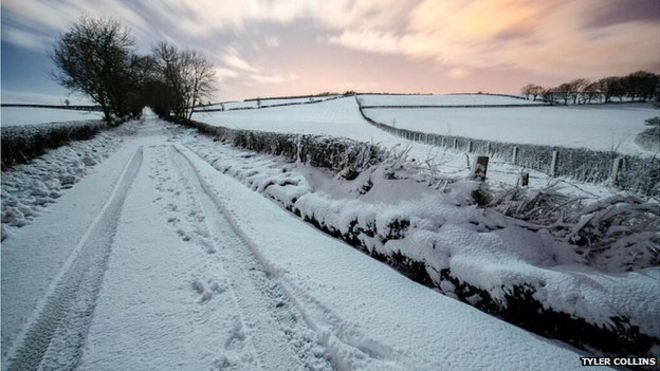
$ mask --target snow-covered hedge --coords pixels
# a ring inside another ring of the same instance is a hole
[[[46,150],[56,148],[75,140],[82,140],[89,139],[108,126],[104,121],[63,122],[31,125],[0,127],[2,166],[3,171],[17,164],[25,163],[34,158],[45,153]]]
[[[266,153],[285,157],[291,160],[305,163],[315,167],[326,168],[341,174],[346,178],[353,178],[370,166],[381,161],[385,154],[380,147],[346,138],[339,138],[330,136],[295,134],[276,133],[227,128],[219,126],[214,126],[195,121],[187,121],[182,124],[196,128],[202,132],[213,135],[238,147],[255,151],[261,153]]]
[[[621,189],[656,197],[660,196],[660,158],[656,157],[645,158],[631,155],[624,155],[611,151],[597,151],[584,148],[572,148],[555,146],[509,143],[455,136],[427,133],[393,127],[376,121],[367,116],[360,107],[360,112],[366,121],[383,130],[406,139],[433,145],[467,150],[473,153],[479,153],[497,157],[503,160],[513,162],[514,149],[517,153],[514,164],[551,174],[551,168],[553,152],[558,152],[557,161],[553,176],[562,176],[585,182],[597,183],[610,182]],[[615,162],[618,158],[622,159],[622,168],[618,171],[617,179],[611,179]]]
[[[531,223],[513,219],[496,209],[479,207],[472,196],[481,185],[472,179],[454,180],[432,187],[414,174],[410,167],[390,164],[391,158],[367,168],[352,180],[330,175],[313,174],[311,182],[304,174],[310,169],[297,170],[301,163],[284,164],[277,159],[245,154],[202,137],[192,137],[182,142],[222,172],[233,176],[319,229],[392,266],[412,279],[539,334],[564,340],[577,346],[611,354],[656,354],[653,345],[658,343],[660,334],[652,322],[659,307],[655,298],[660,278],[657,267],[647,267],[648,261],[627,272],[616,269],[613,275],[591,264],[569,240],[563,240]],[[598,229],[597,234],[611,241],[622,231],[607,223],[617,222],[619,216],[640,217],[647,206],[623,208],[620,203],[634,204],[634,200],[616,200],[612,199],[582,210],[584,226]],[[653,218],[649,228],[657,224],[657,213],[651,213],[644,218]],[[587,233],[586,228],[577,228],[577,237]],[[625,253],[626,241],[621,240],[620,252]],[[342,194],[333,196],[339,188],[344,190]],[[650,262],[657,265],[657,251],[654,259]],[[606,257],[607,265],[614,260]]]
[[[2,167],[3,171],[17,164],[25,163],[43,154],[49,149],[55,149],[76,140],[86,140],[92,138],[101,131],[115,127],[129,120],[129,116],[124,118],[116,118],[110,123],[100,120],[73,121],[45,123],[32,125],[9,126],[0,128]]]

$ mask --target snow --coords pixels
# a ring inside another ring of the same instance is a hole
[[[115,184],[132,153],[120,150],[94,168],[70,189],[61,193],[61,197],[42,211],[32,222],[12,232],[2,243],[1,254],[2,294],[2,361],[3,369],[7,367],[7,356],[16,344],[17,339],[28,323],[32,323],[35,311],[44,306],[44,295],[57,287],[57,277],[63,275],[63,266],[75,258],[76,246],[84,239],[96,217],[100,214],[115,189]],[[3,208],[7,196],[22,200],[21,193],[16,193],[3,185]],[[50,170],[56,172],[66,172],[66,163],[53,162],[58,168]],[[39,174],[40,168],[36,165],[32,170]],[[26,174],[28,169],[24,168],[21,172]],[[8,175],[3,173],[3,182]],[[32,183],[26,182],[28,188]]]
[[[93,169],[95,165],[102,162],[109,156],[121,145],[123,137],[131,133],[135,123],[128,123],[119,128],[103,132],[89,140],[75,141],[65,146],[51,150],[27,164],[14,166],[10,171],[3,172],[0,180],[2,189],[2,237],[3,241],[14,230],[27,224],[42,212],[44,208],[51,204]]]
[[[376,368],[435,369],[452,366],[468,369],[491,367],[499,363],[504,367],[538,368],[574,368],[574,353],[558,347],[552,357],[541,349],[549,344],[519,333],[500,321],[481,323],[482,313],[473,309],[464,310],[463,305],[415,284],[381,264],[374,264],[372,259],[335,240],[317,233],[301,222],[290,220],[280,208],[264,199],[255,198],[253,193],[231,178],[221,176],[209,165],[189,154],[207,186],[216,195],[234,226],[248,237],[249,243],[294,299],[312,322],[318,323],[331,333],[328,345],[356,347]],[[345,369],[373,368],[343,351],[340,347],[333,356],[338,365],[346,365]],[[528,352],[538,355],[535,362],[529,363]],[[437,318],[451,318],[451,321],[438,321]],[[406,308],[404,316],[400,315],[402,307]]]
[[[314,104],[307,104],[249,110],[217,112],[201,112],[193,114],[193,119],[207,123],[236,128],[266,131],[294,133],[324,134],[347,137],[363,141],[368,141],[373,138],[379,138],[385,136],[383,132],[367,124],[360,115],[353,97],[347,97]]]
[[[45,123],[72,121],[99,120],[103,118],[102,112],[94,111],[86,111],[62,109],[23,107],[2,107],[0,110],[0,125],[4,127],[8,126],[29,125]]]
[[[224,174],[180,144],[183,139],[164,133],[165,122],[153,118],[138,126],[136,134],[127,138],[120,148],[67,191],[31,223],[11,234],[2,244],[2,369],[34,365],[46,368],[113,369],[255,369],[485,369],[578,369],[580,352],[565,345],[539,337],[407,279],[394,270],[338,240],[325,235],[235,179]],[[380,225],[420,204],[418,200],[386,212],[388,207],[374,198],[370,206],[350,211],[363,215],[366,210],[377,216]],[[268,158],[254,157],[263,180],[272,177],[269,169],[282,173],[282,165]],[[262,187],[263,192],[305,188],[305,177],[287,165],[299,184]],[[447,220],[459,220],[473,214],[470,208],[439,208]],[[523,240],[501,254],[500,259],[527,259]],[[419,214],[432,213],[447,200],[425,199]],[[226,149],[216,166],[227,160],[230,165],[245,152]],[[506,236],[485,234],[484,238],[511,242]],[[331,181],[318,170],[315,174],[318,184]],[[480,247],[476,244],[464,254],[473,256]],[[446,196],[457,201],[460,192]],[[486,253],[480,262],[490,261]]]
[[[660,111],[647,104],[616,104],[611,105],[502,108],[437,108],[415,109],[365,109],[365,114],[376,121],[395,127],[431,133],[491,140],[504,142],[590,148],[595,150],[612,151],[628,154],[641,154],[649,153],[634,142],[635,136],[649,127],[645,125],[645,120],[658,115]]]
[[[272,132],[329,135],[337,137],[347,137],[358,141],[371,142],[398,153],[405,152],[404,157],[415,159],[421,166],[425,166],[431,171],[453,176],[467,176],[471,171],[466,164],[473,162],[474,154],[469,155],[461,151],[456,151],[411,141],[385,132],[367,123],[360,114],[354,97],[346,97],[315,104],[300,105],[250,110],[222,112],[200,112],[193,114],[193,119],[204,123],[232,128]],[[489,164],[488,176],[490,185],[495,189],[501,186],[515,185],[523,168],[509,164],[501,159],[492,159]],[[612,190],[600,185],[582,184],[560,180],[563,191],[575,195],[589,197],[599,197],[611,194]],[[530,185],[536,187],[547,185],[553,179],[541,172],[525,169],[530,175]],[[420,109],[413,112],[424,112],[428,109]],[[519,108],[523,110],[531,108]]]
[[[453,181],[440,190],[406,170],[394,171],[394,176],[385,176],[392,171],[385,164],[365,172],[353,181],[346,181],[329,172],[320,171],[301,164],[289,164],[276,157],[255,154],[249,156],[226,145],[201,136],[188,137],[185,131],[176,137],[221,172],[232,175],[255,191],[259,191],[285,208],[298,210],[302,219],[315,219],[319,224],[345,235],[353,230],[354,221],[365,232],[358,235],[365,248],[389,256],[396,253],[425,264],[430,275],[448,268],[461,281],[487,291],[495,300],[502,300],[516,285],[528,285],[535,289],[535,297],[546,308],[569,314],[600,326],[610,326],[612,317],[625,316],[644,333],[657,338],[660,334],[654,318],[660,308],[655,295],[659,288],[660,269],[653,267],[625,273],[610,273],[585,266],[574,247],[554,239],[548,234],[531,232],[518,226],[497,212],[472,206],[470,194],[477,184],[469,181]],[[409,220],[410,228],[401,232],[392,229],[392,221]],[[438,286],[447,285],[436,276]],[[372,184],[365,193],[365,182]]]
[[[303,104],[313,102],[320,102],[337,96],[331,95],[326,96],[297,98],[267,99],[261,99],[261,108],[266,108],[273,105],[290,104]],[[222,109],[223,105],[225,110],[228,110],[242,108],[257,108],[259,107],[256,100],[250,100],[248,101],[233,101],[216,104],[209,106],[200,107],[201,110],[214,109]]]
[[[482,94],[457,94],[435,95],[422,94],[418,95],[388,94],[380,95],[361,94],[357,97],[362,100],[364,106],[369,106],[373,105],[382,106],[403,105],[407,106],[424,105],[517,105],[543,104],[539,101],[534,101],[516,98],[508,96],[501,96]]]

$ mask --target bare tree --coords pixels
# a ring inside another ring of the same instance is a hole
[[[532,93],[532,89],[534,89],[535,85],[533,84],[527,84],[521,88],[521,89],[522,96],[523,94],[528,101]]]
[[[187,120],[191,120],[195,108],[202,104],[203,99],[210,98],[214,89],[213,84],[215,72],[211,63],[202,55],[195,51],[188,51],[183,53],[185,62],[188,64],[188,72],[185,78],[188,93],[186,97]]]
[[[583,88],[583,100],[587,103],[591,103],[591,102],[594,98],[599,97],[601,96],[600,83],[598,82],[591,82]]]
[[[543,89],[542,93],[541,91],[541,96],[543,101],[552,105],[556,104],[555,98],[556,100],[557,93],[556,88],[549,88],[547,89]]]
[[[567,105],[573,89],[572,85],[568,83],[564,83],[553,89],[558,99],[562,99],[563,100],[565,105]]]
[[[584,88],[590,83],[587,79],[579,78],[568,83],[569,93],[569,97],[573,100],[573,104],[578,104],[578,99],[582,94]]]
[[[193,111],[205,98],[209,98],[214,89],[213,84],[214,71],[212,64],[196,51],[179,51],[175,46],[162,42],[154,50],[154,57],[157,62],[161,82],[166,86],[170,93],[167,97],[161,97],[165,102],[174,116],[180,119],[191,119]]]
[[[530,93],[532,96],[534,101],[536,101],[538,96],[539,97],[542,96],[543,93],[545,89],[541,86],[537,85],[532,85],[534,86],[530,89]]]
[[[134,42],[127,30],[116,21],[109,19],[83,17],[61,36],[53,50],[51,57],[58,70],[52,75],[59,84],[72,91],[81,92],[100,105],[106,121],[110,121],[113,113],[123,117],[125,92],[122,83],[125,77],[130,57],[133,53]]]

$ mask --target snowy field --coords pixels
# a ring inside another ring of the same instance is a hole
[[[492,108],[365,109],[365,113],[374,120],[396,127],[446,135],[461,136],[506,142],[553,145],[571,147],[584,147],[597,150],[616,150],[623,153],[639,154],[645,151],[634,143],[635,136],[647,128],[644,121],[659,114],[659,110],[645,104],[629,104],[631,105],[550,107]],[[264,131],[316,134],[348,137],[356,140],[379,142],[388,147],[405,140],[386,133],[368,124],[360,115],[354,97],[347,97],[316,104],[267,108],[259,110],[228,112],[200,112],[193,115],[194,120],[227,127]],[[422,152],[427,152],[429,148],[423,148]],[[467,97],[459,95],[450,97]]]
[[[274,105],[285,104],[298,104],[307,103],[311,100],[316,101],[323,101],[336,96],[329,95],[331,96],[314,97],[296,98],[274,99],[261,99],[261,106],[262,108]],[[251,100],[249,101],[236,101],[223,103],[225,111],[226,110],[241,108],[258,108],[257,100]],[[215,104],[210,106],[200,107],[200,109],[221,109],[223,105],[219,104]]]
[[[481,94],[471,94],[423,95],[405,95],[401,94],[383,95],[377,95],[361,94],[357,97],[362,100],[364,106],[373,105],[380,105],[384,106],[399,105],[413,106],[418,105],[516,105],[543,104],[539,101],[535,102],[530,100],[520,99],[504,96],[500,96]]]
[[[359,141],[376,143],[387,149],[398,151],[406,149],[409,156],[416,159],[421,163],[427,163],[436,170],[448,175],[466,176],[470,172],[466,164],[470,161],[462,151],[453,151],[408,140],[387,133],[367,123],[360,114],[354,97],[347,97],[316,104],[278,107],[254,110],[223,112],[195,113],[192,119],[206,123],[234,128],[285,133],[299,133],[328,135],[338,137],[347,137]],[[514,185],[522,168],[502,162],[493,161],[489,165],[489,178],[493,185],[501,184]],[[566,191],[576,193],[582,196],[604,196],[612,192],[606,188],[597,185],[581,184],[579,189],[574,187],[572,183],[565,183]],[[551,178],[540,172],[530,171],[530,181],[533,186],[541,186],[546,184]],[[419,115],[430,109],[409,110]],[[525,107],[511,110],[516,112],[537,108]],[[509,108],[497,108],[492,111],[507,110]],[[464,109],[451,109],[452,110],[477,110],[476,108]],[[386,113],[392,110],[387,109],[382,111]],[[368,112],[381,110],[364,110]],[[510,135],[515,135],[515,131]]]
[[[223,112],[200,112],[193,114],[193,120],[234,128],[266,131],[315,134],[325,134],[335,136],[343,136],[364,141],[380,138],[388,135],[366,123],[359,113],[354,97],[347,97],[314,104],[306,104],[250,110]]]
[[[628,154],[637,154],[646,152],[634,142],[635,136],[646,129],[644,120],[659,115],[660,111],[649,104],[601,105],[599,106],[570,106],[503,108],[476,108],[462,109],[458,108],[404,109],[366,109],[365,114],[376,121],[395,127],[431,133],[491,140],[505,142],[580,147],[608,151],[612,150]]]
[[[103,118],[103,113],[96,111],[85,111],[61,109],[25,107],[2,107],[0,110],[0,125],[5,127],[8,126],[31,125],[36,124],[56,122],[95,120],[99,120]]]
[[[220,109],[224,106],[224,110],[243,108],[255,108],[257,107],[256,102],[248,101],[249,102],[239,101],[232,101],[230,102],[226,102],[221,104],[217,104],[209,106],[200,107],[197,109]]]

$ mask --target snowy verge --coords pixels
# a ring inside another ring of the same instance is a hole
[[[4,160],[5,140],[18,148],[26,143],[39,143],[42,138],[52,138],[53,134],[67,144],[51,150],[27,163],[16,165],[2,172],[1,185],[1,215],[2,241],[15,229],[22,227],[35,218],[41,210],[59,198],[64,190],[68,189],[89,173],[90,169],[110,156],[123,141],[122,137],[134,130],[130,124],[98,133],[105,124],[98,122],[91,122],[87,125],[66,123],[55,125],[47,125],[45,133],[40,129],[25,126],[19,127],[2,128],[3,162]],[[5,137],[5,129],[20,129],[14,133],[18,136]],[[85,140],[72,140],[80,136],[93,138]],[[17,143],[11,141],[16,139]]]
[[[612,354],[651,354],[653,345],[660,337],[657,321],[660,271],[656,266],[629,272],[610,273],[588,266],[572,245],[559,241],[550,233],[531,231],[495,209],[477,207],[472,194],[480,186],[477,182],[465,179],[434,186],[421,182],[404,168],[390,168],[386,163],[370,167],[354,178],[346,179],[331,172],[313,168],[291,158],[276,158],[236,150],[222,143],[181,130],[173,129],[178,139],[221,172],[231,175],[321,230],[394,267],[413,279],[502,318],[543,335],[558,338],[578,346]]]
[[[191,120],[188,120],[180,124],[195,128],[204,133],[215,136],[216,139],[230,141],[234,146],[262,153],[266,153],[281,156],[317,167],[330,169],[336,172],[343,171],[343,176],[348,179],[353,178],[370,166],[383,160],[385,153],[378,146],[349,139],[322,135],[288,134],[226,128],[221,126],[215,126]]]

